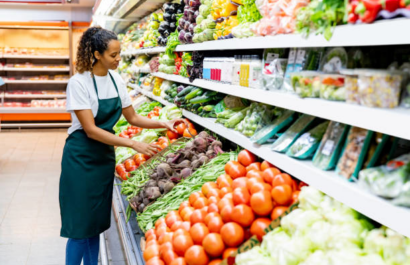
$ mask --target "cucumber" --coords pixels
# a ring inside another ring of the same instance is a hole
[[[170,95],[172,97],[176,97],[178,93],[176,92],[178,91],[172,91]]]
[[[206,105],[203,109],[206,111],[210,112],[211,111],[214,109],[215,105]]]
[[[193,90],[197,88],[193,86],[188,86],[177,94],[178,97],[183,97],[190,93]]]
[[[201,95],[202,93],[202,89],[200,88],[196,88],[198,89],[193,90],[188,94],[185,96],[186,101],[187,100],[189,100]]]

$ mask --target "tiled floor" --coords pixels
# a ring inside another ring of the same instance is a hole
[[[66,239],[60,237],[59,232],[61,223],[58,199],[58,191],[61,157],[64,144],[67,135],[65,130],[44,131],[0,132],[0,265],[64,265]],[[106,234],[108,241],[109,254],[112,264],[124,265],[125,263],[118,235],[115,221],[112,221],[112,227]]]

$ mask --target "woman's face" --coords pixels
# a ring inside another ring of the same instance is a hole
[[[119,41],[117,40],[110,40],[108,44],[107,49],[102,55],[97,52],[96,53],[96,57],[99,61],[105,68],[113,70],[117,69],[118,65],[121,60],[120,51],[121,53],[121,46]]]

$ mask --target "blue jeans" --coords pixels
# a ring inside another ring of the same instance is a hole
[[[66,253],[66,265],[80,265],[82,260],[84,261],[84,265],[98,265],[99,247],[99,235],[94,237],[85,239],[73,239],[69,238],[67,242]]]

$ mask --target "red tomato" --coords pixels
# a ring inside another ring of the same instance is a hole
[[[276,219],[284,213],[288,208],[289,207],[282,206],[278,206],[274,208],[271,214],[271,220],[275,220]]]
[[[246,167],[246,171],[248,172],[252,170],[262,171],[261,168],[261,164],[260,162],[257,162],[253,163]]]
[[[199,198],[195,201],[193,205],[195,209],[201,209],[208,205],[208,199],[204,197],[201,197]]]
[[[247,182],[248,178],[244,177],[242,177],[235,179],[232,183],[232,190],[235,190],[236,188],[243,187],[247,187]]]
[[[221,217],[223,221],[223,222],[227,223],[232,221],[231,215],[233,210],[233,206],[232,205],[228,205],[222,209],[221,213]]]
[[[179,135],[183,135],[186,128],[186,125],[183,123],[178,124],[176,127],[174,127],[177,131]]]
[[[173,239],[173,248],[176,254],[183,256],[188,249],[192,246],[194,245],[193,241],[190,235],[180,235],[174,238]]]
[[[149,229],[145,234],[145,238],[147,238],[151,235],[155,235],[155,230],[153,229]]]
[[[161,244],[165,244],[167,242],[171,242],[172,244],[173,234],[175,233],[171,232],[167,232],[165,233],[159,238],[158,243]]]
[[[241,177],[245,177],[247,172],[246,173],[246,168],[238,162],[236,161],[229,161],[225,166],[225,172],[233,179],[235,179]]]
[[[233,201],[227,198],[224,198],[220,200],[218,204],[219,213],[220,212],[222,212],[223,208],[229,205],[232,206],[233,206]]]
[[[269,192],[271,192],[272,188],[272,186],[270,184],[257,182],[252,185],[250,193],[253,194],[257,192],[263,191],[265,190]]]
[[[153,257],[153,258],[147,261],[146,264],[147,265],[164,265],[164,262],[158,257]]]
[[[217,188],[213,188],[215,189],[210,189],[207,193],[206,197],[209,199],[209,198],[214,197],[220,198],[221,191]]]
[[[215,259],[211,261],[208,265],[220,265],[222,262],[222,260],[220,259]]]
[[[162,254],[161,256],[166,265],[168,265],[172,263],[172,261],[173,261],[178,258],[178,255],[172,250],[165,250]]]
[[[185,259],[182,257],[180,257],[172,261],[169,265],[186,265]]]
[[[290,204],[292,201],[292,189],[290,185],[284,184],[285,185],[280,185],[273,188],[271,192],[272,197],[277,204],[282,206],[286,206]]]
[[[206,215],[204,212],[198,209],[196,211],[195,209],[191,215],[190,220],[190,221],[193,226],[194,224],[204,222],[204,219]]]
[[[186,251],[186,252],[184,256],[185,258],[186,263],[189,265],[207,265],[209,262],[209,258],[204,249],[202,246],[198,246],[196,245],[191,247]]]
[[[170,130],[167,131],[167,136],[170,140],[177,139],[178,139],[179,136],[178,133],[176,133]]]
[[[214,182],[206,182],[206,184],[205,182],[201,188],[201,190],[204,196],[207,197],[208,192],[212,189],[218,188],[217,184]]]
[[[120,176],[122,180],[128,180],[131,176],[129,172],[126,172],[121,175]]]
[[[250,203],[251,206],[253,211],[258,215],[263,216],[268,215],[272,212],[273,208],[273,203],[271,195],[269,191],[262,191],[255,193],[251,196]]]
[[[191,194],[189,198],[189,202],[191,206],[192,205],[193,207],[193,205],[198,198],[203,197],[205,196],[201,195],[203,194],[199,192],[195,192]]]
[[[264,181],[262,179],[258,178],[247,178],[246,182],[246,186],[249,191],[251,191],[254,184],[258,183],[262,183],[263,185]]]
[[[173,239],[180,235],[190,236],[188,235],[190,235],[189,232],[181,228],[181,229],[176,230],[173,235]]]
[[[301,190],[304,186],[308,186],[309,185],[301,181],[298,186],[298,189]]]
[[[233,221],[239,224],[243,227],[247,227],[251,225],[255,218],[255,216],[253,212],[251,207],[247,206],[248,205],[240,204],[242,205],[238,205],[233,208],[231,216],[232,221]]]
[[[249,204],[250,202],[250,195],[247,188],[245,187],[238,187],[240,188],[236,188],[233,192],[233,201],[234,205],[245,204]]]
[[[213,203],[216,204],[221,200],[219,196],[218,197],[214,196],[211,196],[208,200],[209,203],[208,206]]]
[[[155,223],[155,228],[158,229],[158,227],[162,224],[166,224],[165,219],[166,218],[161,217],[163,218],[159,218]]]
[[[152,240],[148,240],[147,239],[145,248],[147,248],[152,245],[157,245],[158,247],[160,246],[157,240],[153,239]]]
[[[230,176],[226,174],[223,174],[217,178],[217,183],[219,188],[221,189],[225,187],[231,187],[232,181],[233,181],[231,177]]]
[[[147,243],[148,242],[154,240],[156,241],[158,237],[156,236],[156,232],[155,234],[152,234],[147,237],[146,238]]]
[[[269,226],[272,221],[268,218],[257,218],[252,224],[250,230],[251,234],[257,236],[259,241],[261,242],[262,241],[262,237],[267,233],[264,230]]]
[[[159,247],[159,253],[161,260],[163,257],[163,253],[168,250],[173,250],[173,247],[172,242],[166,242],[162,244]]]
[[[263,173],[262,171],[252,170],[250,171],[248,171],[246,177],[251,178],[257,178],[262,180],[263,181],[264,181],[263,177]]]
[[[194,244],[201,245],[202,245],[202,242],[205,237],[205,236],[209,234],[209,230],[207,226],[205,224],[201,223],[196,223],[191,227],[190,232],[191,237],[194,243]]]
[[[216,212],[212,213],[208,213],[205,217],[204,220],[204,224],[208,226],[208,224],[211,219],[215,217],[220,217],[219,213],[215,213]]]
[[[152,245],[144,250],[143,257],[145,261],[147,261],[154,257],[159,257],[159,247],[156,245]]]
[[[242,164],[242,165],[246,167],[255,162],[256,162],[256,158],[254,154],[253,154],[247,150],[242,150],[238,155],[238,162]]]
[[[222,255],[225,248],[225,246],[221,236],[219,233],[209,233],[204,239],[202,245],[205,251],[209,256],[214,257],[218,257]]]
[[[181,210],[183,211],[180,211],[180,216],[182,217],[183,221],[188,221],[190,220],[190,216],[195,209],[192,207],[186,207]]]
[[[211,218],[207,224],[208,228],[211,233],[220,233],[220,231],[224,223],[221,217],[218,216],[216,217]]]
[[[145,160],[147,160],[145,155],[143,154],[136,154],[133,159],[134,159],[135,164],[138,166],[139,166],[144,163],[147,161]]]
[[[119,137],[124,138],[130,138],[126,131],[124,131],[120,133],[119,136]]]
[[[182,222],[182,223],[180,227],[185,230],[188,231],[190,230],[191,226],[191,225],[190,221],[186,221]]]
[[[182,211],[182,210],[186,208],[187,207],[191,207],[190,203],[188,202],[190,201],[185,201],[181,203],[178,211],[179,211],[180,216]]]
[[[128,172],[133,171],[137,168],[136,163],[135,164],[134,160],[130,159],[126,159],[128,160],[125,160],[124,164],[125,168]]]
[[[277,168],[271,167],[273,168],[268,168],[263,171],[263,175],[262,175],[266,183],[272,184],[272,182],[275,176],[279,175],[281,173]]]
[[[156,230],[156,234],[157,238],[158,238],[162,237],[160,236],[167,232],[171,232],[171,230],[165,225],[160,227]]]
[[[197,131],[193,128],[186,128],[183,133],[183,137],[189,138],[193,137],[197,135]]]
[[[123,173],[126,173],[126,170],[124,164],[119,164],[117,165],[116,166],[116,170],[117,174],[121,176]]]
[[[224,187],[222,188],[221,189],[221,197],[223,198],[226,194],[231,193],[232,193],[232,188],[230,187]]]
[[[268,168],[270,168],[274,167],[272,164],[267,161],[263,161],[261,164],[261,171],[264,171]]]
[[[237,250],[237,248],[228,248],[224,250],[223,255],[222,254],[223,259],[226,259],[231,256],[231,254],[236,252]]]
[[[217,204],[218,203],[211,203],[208,207],[208,213],[212,213],[213,212],[218,213],[219,211]]]
[[[177,221],[181,221],[182,223],[182,219],[179,215],[178,213],[178,215],[174,215],[166,217],[166,223],[169,228],[172,228],[173,224]]]
[[[274,177],[272,183],[272,187],[276,187],[277,186],[286,184],[293,188],[295,184],[291,176],[285,173],[281,173],[283,174],[279,174]]]
[[[292,204],[298,202],[298,198],[299,198],[300,191],[297,190],[293,192],[292,197]]]
[[[224,224],[222,228],[221,229],[221,233],[220,233],[225,244],[230,247],[236,247],[240,245],[244,240],[244,229],[238,224],[233,222],[229,222],[229,223]]]

